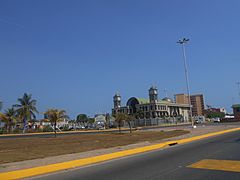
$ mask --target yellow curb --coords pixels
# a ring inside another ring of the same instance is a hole
[[[223,134],[240,130],[240,128],[233,128],[235,129],[231,129],[212,133],[202,135],[184,139],[173,141],[169,141],[162,143],[143,147],[127,150],[117,152],[98,156],[87,158],[60,163],[52,164],[49,165],[26,169],[13,171],[9,172],[0,173],[0,179],[8,180],[11,179],[18,179],[23,178],[40,175],[68,169],[84,166],[101,162],[127,156],[141,153],[155,150],[163,148],[171,144],[181,144],[205,138]]]
[[[236,131],[240,130],[240,128],[232,128],[234,129],[230,129],[216,132],[205,134],[189,138],[178,140],[177,141],[178,144],[181,144],[193,141],[198,140],[209,137],[223,134]]]
[[[13,171],[4,173],[0,173],[0,179],[8,180],[11,179],[17,179],[44,174],[58,171],[77,167],[84,166],[109,160],[140,153],[155,150],[161,148],[168,145],[165,143],[160,143],[162,144],[158,144],[139,148],[121,151],[109,154],[102,155],[93,157],[76,160],[60,163],[37,167],[28,169]]]

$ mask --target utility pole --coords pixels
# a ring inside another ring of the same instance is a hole
[[[238,95],[240,99],[240,82],[236,82],[236,83],[238,87]]]
[[[192,127],[194,127],[194,124],[192,116],[192,108],[191,104],[190,91],[189,78],[187,65],[186,54],[185,49],[185,45],[189,40],[190,39],[183,38],[183,39],[176,42],[182,46],[183,55],[184,65],[185,76],[187,89],[188,97],[188,99],[190,111],[189,113],[190,119],[192,123]]]

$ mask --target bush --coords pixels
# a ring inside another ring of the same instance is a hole
[[[0,134],[6,134],[7,132],[8,131],[4,128],[0,128]]]
[[[13,133],[16,134],[22,133],[23,130],[19,128],[17,128],[13,130]]]
[[[65,125],[59,129],[63,130],[61,131],[69,131],[69,125]]]
[[[43,132],[53,132],[53,128],[49,125],[43,127]]]
[[[26,133],[34,133],[38,131],[34,129],[27,129]]]

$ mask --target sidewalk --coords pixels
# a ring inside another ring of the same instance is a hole
[[[51,157],[40,159],[30,160],[18,162],[3,164],[0,165],[0,172],[5,172],[23,169],[30,168],[52,164],[75,160],[84,158],[97,156],[110,153],[117,152],[124,150],[127,150],[140,147],[143,147],[160,143],[173,140],[177,140],[196,136],[213,132],[235,128],[240,126],[239,125],[225,124],[223,125],[214,126],[210,126],[198,125],[198,126],[195,130],[190,127],[167,127],[156,129],[148,130],[151,131],[168,131],[172,130],[181,129],[190,131],[190,133],[185,135],[180,136],[166,139],[159,141],[153,141],[155,142],[148,141],[130,145],[105,149],[103,149],[91,151],[80,153],[70,154],[58,156]],[[27,156],[27,151],[26,154]]]

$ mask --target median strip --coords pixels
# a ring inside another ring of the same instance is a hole
[[[231,129],[212,133],[202,135],[184,139],[174,141],[170,141],[158,144],[127,150],[117,152],[98,156],[76,160],[60,163],[43,166],[26,169],[13,171],[9,172],[0,173],[0,179],[5,179],[3,180],[12,179],[19,179],[34,176],[50,173],[63,170],[79,167],[97,163],[118,158],[127,156],[141,153],[155,150],[163,148],[167,146],[171,146],[171,144],[181,144],[205,138],[223,134],[240,130],[240,128],[233,128],[235,129]]]

